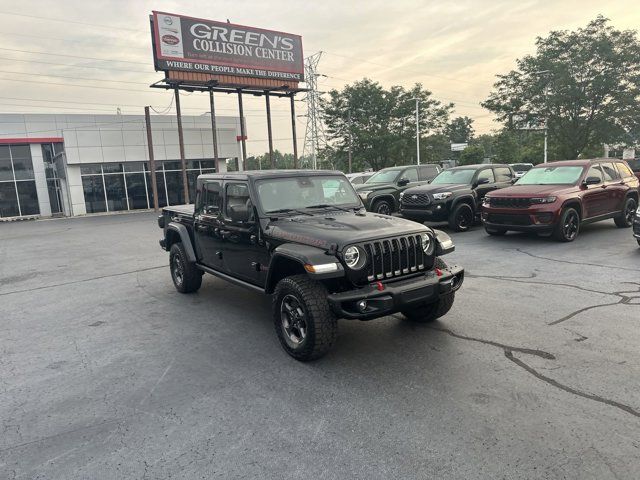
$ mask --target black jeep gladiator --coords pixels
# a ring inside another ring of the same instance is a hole
[[[462,268],[445,264],[439,257],[454,250],[452,240],[444,233],[404,219],[367,212],[347,178],[340,172],[294,170],[209,174],[198,176],[195,206],[191,205],[164,208],[158,222],[163,231],[160,247],[170,252],[170,271],[176,289],[183,293],[195,292],[201,287],[203,273],[207,273],[258,292],[273,295],[273,316],[277,335],[286,352],[298,360],[310,360],[323,356],[330,348],[336,339],[338,318],[368,320],[398,312],[416,322],[430,322],[447,313],[453,304],[455,292],[462,285],[464,273]]]

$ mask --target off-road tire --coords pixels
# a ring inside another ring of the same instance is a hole
[[[553,237],[557,240],[563,242],[570,242],[576,239],[579,233],[580,227],[580,223],[581,219],[579,214],[574,208],[570,207],[562,210],[558,223],[555,228],[553,232]],[[573,235],[568,235],[566,230],[565,225],[570,216],[574,216],[574,218],[577,218],[577,227]]]
[[[296,275],[282,279],[277,285],[273,297],[273,317],[275,330],[283,349],[291,356],[300,361],[308,361],[317,359],[325,355],[332,347],[337,335],[337,320],[327,300],[327,290],[321,283],[312,280],[305,275]],[[306,335],[303,341],[295,348],[285,338],[286,333],[283,324],[281,311],[283,299],[289,295],[295,297],[304,311],[306,327]]]
[[[629,228],[633,223],[633,219],[637,206],[636,200],[632,197],[627,197],[624,203],[622,211],[615,218],[614,216],[614,221],[617,227],[622,228]]]
[[[496,229],[488,227],[485,226],[485,231],[488,235],[495,236],[503,236],[506,234],[507,230],[503,229]]]
[[[430,323],[447,314],[453,305],[455,298],[455,291],[442,296],[436,302],[421,305],[408,309],[402,310],[402,314],[410,321],[418,323]]]
[[[387,215],[391,215],[394,211],[392,203],[389,200],[381,199],[373,202],[371,212]]]
[[[201,287],[202,281],[202,273],[193,263],[189,261],[182,243],[178,242],[172,245],[170,249],[170,270],[175,289],[182,293],[190,293],[195,292]],[[181,268],[182,273],[178,274]]]
[[[453,210],[449,216],[448,220],[449,228],[454,231],[458,232],[467,231],[474,224],[475,214],[472,207],[468,204],[464,203],[459,203]]]

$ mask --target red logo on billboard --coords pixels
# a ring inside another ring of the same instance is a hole
[[[168,45],[176,45],[180,43],[180,39],[178,37],[171,35],[163,35],[162,38],[162,42]]]

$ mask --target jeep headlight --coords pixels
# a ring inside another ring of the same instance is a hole
[[[434,200],[442,200],[446,199],[452,195],[452,192],[439,192],[441,193],[436,193],[432,194]]]
[[[554,196],[550,196],[548,197],[538,197],[530,198],[531,205],[532,204],[542,204],[553,203],[558,199]]]
[[[420,235],[422,248],[425,254],[429,256],[433,254],[435,249],[435,242],[432,237],[432,236],[427,233],[423,233]]]
[[[363,268],[366,263],[366,253],[360,248],[356,246],[350,246],[345,250],[343,255],[345,263],[350,269],[357,270]]]

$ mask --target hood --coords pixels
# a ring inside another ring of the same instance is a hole
[[[323,215],[285,217],[269,222],[265,229],[265,234],[272,238],[286,242],[300,243],[324,249],[328,249],[334,243],[340,251],[345,245],[369,240],[419,232],[428,230],[426,226],[402,218],[367,212],[359,214],[333,211]]]
[[[388,183],[362,184],[354,186],[356,192],[367,191],[375,191],[382,190],[395,187],[395,183],[390,182]]]
[[[574,191],[579,187],[571,185],[515,185],[487,193],[487,197],[512,197],[516,198],[539,197],[557,195]]]
[[[467,184],[427,184],[423,185],[409,188],[404,191],[404,195],[407,196],[413,194],[424,194],[426,193],[431,194],[445,192],[456,192],[466,190],[468,191],[471,190],[471,186]]]

